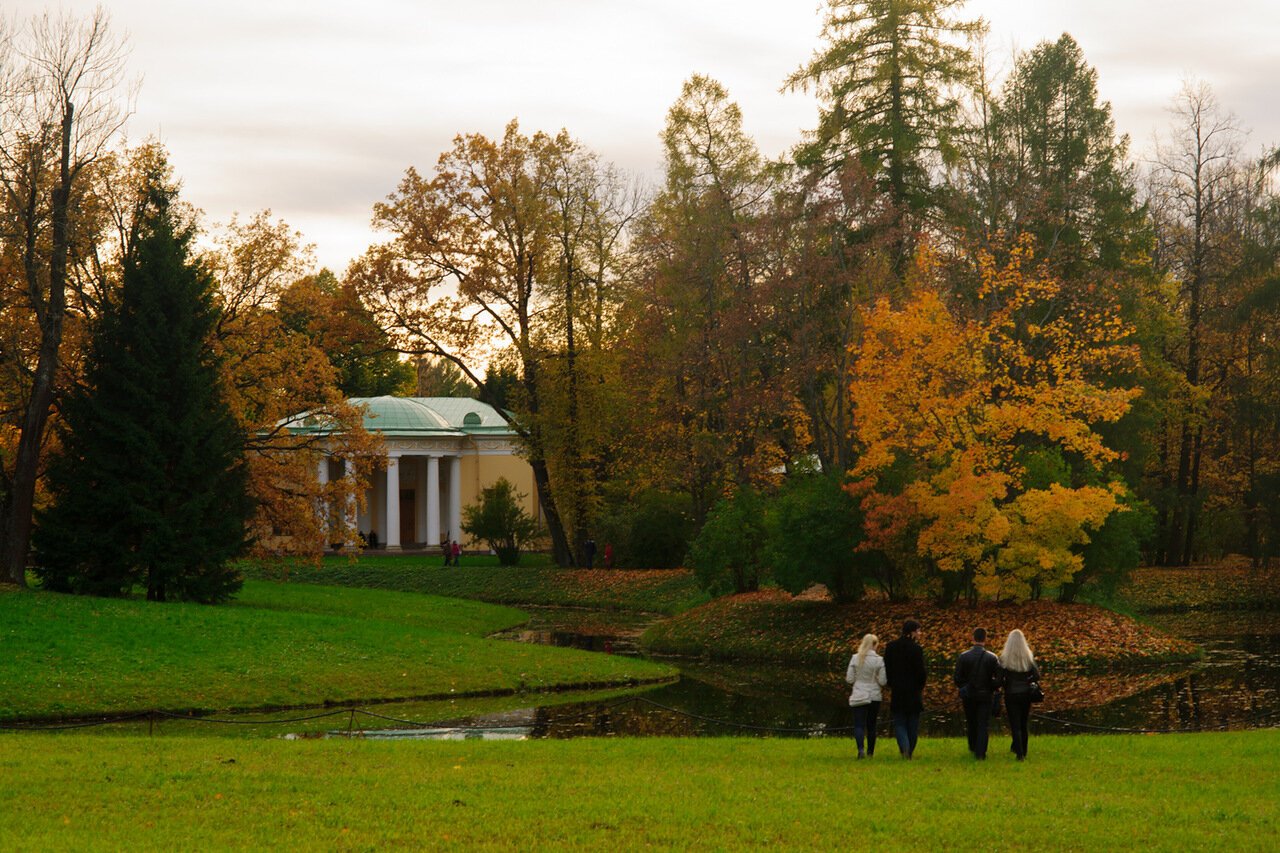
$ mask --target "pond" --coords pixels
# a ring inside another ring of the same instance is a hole
[[[1049,673],[1044,681],[1048,699],[1035,709],[1037,731],[1047,733],[1110,731],[1203,731],[1280,725],[1280,619],[1268,612],[1231,612],[1150,617],[1158,627],[1201,644],[1207,653],[1200,663],[1119,673]],[[539,707],[445,721],[444,731],[473,732],[472,727],[490,727],[508,736],[515,726],[531,737],[763,734],[798,736],[846,733],[851,722],[842,672],[667,659],[682,671],[679,681],[630,698]],[[636,640],[648,622],[630,615],[612,631],[617,615],[539,607],[530,622],[499,637],[638,655]],[[949,672],[933,668],[921,727],[924,735],[963,735],[963,717],[949,682]]]

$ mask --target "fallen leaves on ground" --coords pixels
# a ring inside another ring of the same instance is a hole
[[[1263,608],[1280,606],[1280,569],[1255,569],[1247,566],[1237,566],[1140,568],[1131,573],[1130,580],[1119,592],[1123,600],[1136,609],[1152,612],[1205,609]]]
[[[884,643],[899,636],[903,621],[911,617],[922,623],[921,642],[930,665],[953,663],[956,656],[970,646],[973,627],[986,627],[997,653],[1008,631],[1018,627],[1026,634],[1038,660],[1048,667],[1104,668],[1116,665],[1128,666],[1195,659],[1197,647],[1114,612],[1092,605],[1038,601],[1016,604],[940,607],[921,601],[902,602],[868,601],[846,604],[799,601],[777,589],[721,598],[654,626],[644,636],[644,645],[654,652],[705,656],[720,659],[785,662],[816,667],[845,663],[865,633],[875,633]]]

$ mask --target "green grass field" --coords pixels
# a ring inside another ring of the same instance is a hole
[[[0,848],[29,850],[310,849],[631,849],[646,846],[679,849],[789,848],[793,849],[1196,850],[1270,851],[1280,846],[1280,731],[1150,737],[1046,737],[1033,740],[1030,760],[1020,764],[998,751],[985,764],[971,761],[959,740],[924,740],[914,762],[902,762],[889,746],[872,761],[853,761],[849,740],[663,739],[502,742],[248,741],[207,738],[103,738],[0,734]]]
[[[271,707],[292,707],[405,698],[546,689],[556,686],[622,682],[670,675],[669,668],[644,661],[483,639],[484,634],[522,622],[523,613],[504,607],[381,590],[335,589],[297,584],[283,585],[250,581],[235,605],[210,606],[91,598],[0,588],[0,719],[65,717],[158,709],[210,711]]]
[[[709,600],[688,570],[584,570],[560,569],[546,565],[544,555],[528,555],[541,558],[540,564],[500,567],[494,557],[463,557],[460,567],[442,567],[438,556],[382,555],[354,557],[328,555],[318,565],[298,560],[242,561],[241,570],[250,578],[324,584],[330,586],[377,588],[512,604],[567,606],[646,611],[668,614],[678,613]]]

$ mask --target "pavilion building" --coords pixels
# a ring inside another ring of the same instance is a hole
[[[456,540],[465,548],[483,547],[481,543],[469,541],[461,529],[462,507],[477,502],[482,489],[505,477],[525,499],[525,511],[540,519],[532,468],[519,454],[520,438],[505,417],[491,406],[469,398],[382,397],[351,399],[350,403],[365,407],[364,428],[383,437],[385,452],[383,464],[375,468],[363,508],[359,509],[355,524],[372,546],[389,550],[438,548],[442,540]],[[347,474],[346,461],[328,456],[319,463],[318,476],[322,484]]]

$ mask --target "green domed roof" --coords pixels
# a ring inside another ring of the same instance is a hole
[[[438,435],[469,435],[514,436],[515,432],[502,413],[490,406],[470,398],[414,398],[381,396],[347,399],[350,404],[364,408],[363,426],[367,430],[386,436],[404,437]],[[333,426],[326,416],[304,412],[280,422],[295,434],[328,434]]]
[[[371,398],[350,398],[349,403],[364,406],[366,410],[363,423],[365,429],[387,435],[412,435],[442,432],[452,432],[456,429],[443,417],[431,408],[411,398],[383,396]]]

